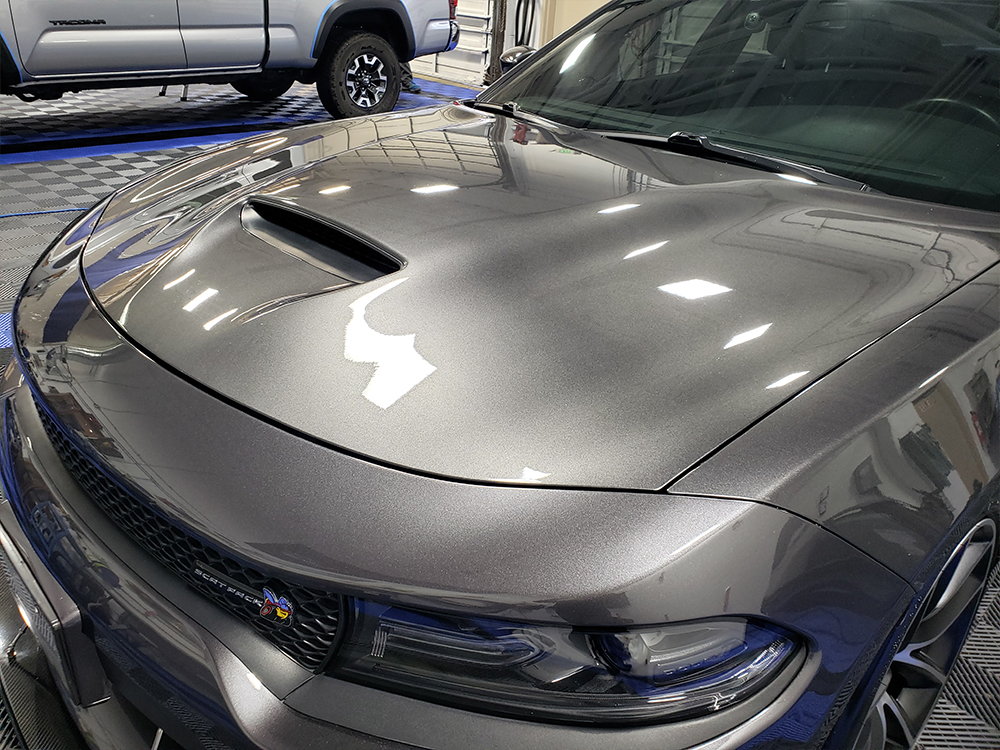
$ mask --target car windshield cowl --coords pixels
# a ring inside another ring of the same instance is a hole
[[[824,174],[850,181],[837,183],[858,190],[862,184],[889,195],[995,212],[1000,208],[1000,13],[993,0],[644,0],[610,4],[521,64],[476,100],[478,108],[497,107],[613,137],[672,148],[671,137],[679,132],[706,136],[711,143],[690,148],[706,158],[724,158],[720,149],[732,148],[745,153],[727,155],[767,168],[757,157],[783,160],[819,182],[830,182]]]
[[[795,162],[716,142],[704,135],[681,131],[665,136],[619,131],[595,131],[595,134],[614,140],[654,146],[662,149],[732,164],[742,165],[774,173],[791,180],[807,183],[814,182],[866,192],[874,191],[870,186],[862,182],[830,173],[821,167]]]
[[[483,101],[477,98],[462,100],[459,103],[470,108],[503,116],[535,126],[553,130],[557,130],[564,127],[563,123],[549,119],[531,111],[525,109],[515,102],[506,102],[500,103],[488,101]]]

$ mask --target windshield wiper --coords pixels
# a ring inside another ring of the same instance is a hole
[[[515,102],[507,102],[500,104],[489,102],[482,102],[475,99],[459,100],[462,105],[478,110],[500,115],[550,129],[563,127],[558,123],[535,113],[524,110]]]
[[[865,183],[830,173],[820,167],[796,162],[762,154],[714,142],[704,135],[680,131],[667,136],[653,134],[616,131],[597,131],[597,134],[611,139],[643,145],[650,145],[671,151],[753,168],[848,189],[870,192],[878,192]]]

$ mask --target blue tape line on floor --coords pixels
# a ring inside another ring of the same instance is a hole
[[[14,153],[0,153],[0,165],[13,165],[27,163],[36,163],[57,160],[129,153],[138,153],[193,146],[222,144],[268,132],[266,129],[261,131],[243,132],[150,141],[127,142],[95,146]]]
[[[71,140],[78,138],[130,137],[160,133],[169,134],[170,131],[181,130],[190,130],[194,127],[243,128],[250,126],[260,126],[263,130],[274,129],[276,125],[282,127],[289,126],[283,120],[255,119],[231,120],[216,121],[209,119],[195,123],[188,122],[178,123],[159,123],[155,125],[137,127],[81,129],[68,132],[48,132],[42,135],[29,137],[9,134],[0,137],[0,146],[13,146],[60,139]],[[150,111],[150,118],[156,118],[160,113]]]
[[[73,208],[53,209],[52,210],[34,211],[16,213],[4,214],[0,215],[0,219],[27,216],[68,212],[76,212],[86,210],[86,207],[77,208]]]

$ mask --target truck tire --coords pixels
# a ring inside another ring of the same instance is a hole
[[[263,102],[270,101],[279,97],[289,90],[295,81],[295,73],[279,72],[281,73],[267,72],[254,76],[235,80],[230,83],[233,88],[253,101]]]
[[[401,79],[398,58],[392,47],[383,37],[367,31],[343,30],[333,34],[317,67],[317,91],[322,104],[334,118],[353,117],[388,112],[394,107],[398,99]]]

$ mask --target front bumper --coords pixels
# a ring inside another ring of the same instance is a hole
[[[148,747],[159,728],[185,749],[217,748],[282,750],[307,747],[392,750],[412,746],[308,717],[301,713],[332,699],[351,706],[359,721],[368,721],[387,734],[405,737],[421,713],[439,728],[450,727],[453,737],[441,736],[441,747],[458,747],[468,724],[486,730],[483,746],[506,747],[508,736],[535,735],[529,746],[606,747],[615,735],[631,747],[655,747],[659,727],[621,731],[540,725],[468,713],[313,675],[297,666],[252,631],[167,573],[103,514],[72,480],[46,436],[31,390],[24,383],[3,402],[3,480],[10,502],[0,503],[0,535],[22,609],[45,613],[26,618],[39,640],[54,644],[45,650],[66,703],[83,734],[99,749]],[[712,748],[736,747],[783,714],[811,681],[818,667],[819,654],[794,664],[795,680],[762,692],[759,699],[736,708],[744,714],[739,729],[711,743]],[[717,715],[672,726],[679,740],[709,722],[733,718]],[[280,693],[276,694],[256,676],[259,672]]]
[[[149,747],[158,727],[185,748],[291,748],[329,746],[348,748],[399,748],[403,746],[330,725],[319,725],[285,706],[273,693],[248,676],[254,672],[206,630],[166,599],[182,601],[189,612],[200,612],[208,604],[182,585],[172,589],[151,561],[140,561],[144,554],[78,492],[60,465],[23,388],[5,403],[5,454],[14,458],[3,466],[5,491],[14,501],[0,504],[0,533],[19,606],[49,660],[61,692],[84,735],[99,749]],[[22,529],[23,523],[35,540],[48,539],[45,563]],[[47,567],[73,579],[73,598]],[[142,577],[143,572],[169,590],[159,592]],[[115,555],[96,536],[114,541]],[[66,497],[72,498],[74,513],[67,508]],[[18,519],[14,507],[29,515]],[[240,633],[243,639],[253,639],[253,633]]]

